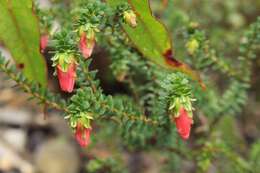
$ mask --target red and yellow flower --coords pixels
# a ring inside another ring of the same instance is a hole
[[[88,127],[90,128],[86,128],[81,122],[78,122],[76,126],[75,137],[77,141],[81,147],[87,147],[90,143],[90,137],[92,129],[93,128]]]
[[[188,97],[177,97],[175,98],[174,98],[170,105],[169,109],[171,113],[172,119],[176,126],[178,134],[180,135],[182,139],[186,140],[189,138],[192,124],[193,124],[193,118],[192,120],[193,115],[192,112],[192,108],[191,101],[193,100]]]
[[[190,134],[191,126],[193,124],[193,120],[192,119],[189,115],[187,111],[186,111],[184,107],[181,107],[179,111],[179,115],[174,117],[174,119],[176,126],[177,130],[179,134],[182,138],[182,139],[186,140],[188,139]]]
[[[69,93],[73,91],[75,83],[76,77],[76,70],[77,64],[73,55],[74,54],[64,53],[57,53],[52,59],[54,62],[54,66],[56,66],[56,70],[59,82],[60,87],[62,91],[69,92]]]
[[[79,48],[84,58],[86,59],[90,57],[92,55],[94,47],[95,47],[95,32],[92,30],[91,30],[88,32],[81,31],[80,33]]]

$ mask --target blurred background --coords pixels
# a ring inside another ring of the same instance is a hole
[[[107,127],[104,133],[95,133],[94,145],[89,149],[83,149],[79,147],[74,140],[73,135],[69,127],[59,114],[59,112],[54,110],[44,113],[44,108],[33,101],[28,101],[28,95],[16,89],[13,82],[5,79],[5,75],[0,72],[0,173],[50,173],[111,172],[149,173],[166,172],[191,173],[196,171],[192,162],[186,161],[182,161],[177,165],[172,164],[172,168],[165,168],[163,163],[170,162],[157,152],[128,152],[123,150],[119,150],[117,145],[111,143],[111,139],[103,138],[109,134],[114,135]],[[175,50],[184,49],[185,45],[180,35],[182,33],[183,25],[191,21],[197,22],[205,32],[213,47],[221,54],[227,57],[234,57],[238,56],[237,52],[238,44],[245,29],[260,16],[260,0],[230,0],[226,1],[220,0],[151,0],[151,7],[155,15],[163,21],[170,32],[173,39]],[[215,130],[217,135],[221,135],[233,149],[246,158],[254,157],[256,164],[255,173],[260,172],[260,79],[260,59],[256,57],[253,67],[253,72],[251,86],[247,103],[242,112],[235,116],[224,116],[219,122]],[[205,172],[212,173],[231,173],[233,165],[227,160],[220,159]],[[124,89],[117,83],[113,83],[108,76],[106,79],[101,79],[101,83],[106,87],[107,82],[113,86],[109,91]],[[52,6],[53,1],[43,0],[37,0],[41,8],[48,8]],[[53,89],[58,91],[57,82],[55,79],[50,79],[50,85]],[[7,51],[0,47],[0,51],[7,57],[11,58]],[[177,57],[182,60],[182,55],[177,53]],[[97,61],[95,66],[100,67],[100,65]],[[223,84],[226,79],[221,79]],[[69,4],[69,0],[65,1]],[[113,140],[117,140],[116,136]]]

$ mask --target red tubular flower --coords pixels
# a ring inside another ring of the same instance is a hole
[[[90,143],[90,138],[91,130],[93,129],[89,128],[85,128],[81,123],[77,123],[75,135],[75,137],[77,141],[80,145],[82,147],[87,147]]]
[[[40,38],[40,47],[42,54],[46,48],[48,44],[48,35],[44,34],[46,35],[42,35]]]
[[[73,91],[74,86],[76,77],[76,65],[75,63],[71,63],[70,65],[69,63],[67,70],[65,71],[63,71],[60,65],[57,65],[57,73],[58,77],[61,90],[66,91],[64,92],[69,92],[69,93]]]
[[[182,107],[183,108],[180,108],[179,112],[179,116],[174,118],[178,132],[181,137],[185,140],[187,140],[189,138],[191,126],[193,122],[192,118],[190,117],[189,116],[187,111]]]
[[[85,32],[82,32],[81,36],[80,37],[79,48],[84,58],[86,58],[86,59],[90,57],[92,54],[95,44],[95,40],[94,35],[90,38],[87,38],[87,36]]]

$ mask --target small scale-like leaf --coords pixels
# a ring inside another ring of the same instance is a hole
[[[32,0],[0,0],[0,42],[2,42],[11,53],[17,64],[17,65],[28,79],[35,81],[39,83],[43,86],[46,86],[47,82],[46,64],[40,52],[39,44],[40,40],[40,36],[39,29],[36,16],[34,16],[32,8]]]

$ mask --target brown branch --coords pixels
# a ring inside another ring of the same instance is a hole
[[[47,98],[41,95],[40,94],[33,91],[29,84],[25,83],[22,82],[18,80],[17,75],[15,74],[10,70],[5,66],[7,65],[0,64],[0,69],[11,79],[16,82],[17,85],[26,92],[28,93],[39,100],[45,104],[49,105],[49,106],[54,108],[58,110],[65,111],[63,112],[69,113],[69,110],[65,107],[57,103],[47,99]]]

